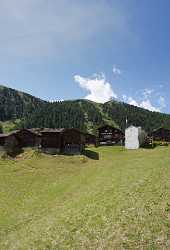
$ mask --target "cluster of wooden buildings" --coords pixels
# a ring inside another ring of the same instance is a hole
[[[16,147],[21,148],[30,147],[37,148],[41,148],[43,152],[54,154],[58,153],[71,154],[77,154],[82,152],[86,144],[92,144],[96,145],[96,138],[93,134],[84,133],[76,129],[70,128],[72,129],[59,128],[61,129],[51,129],[47,128],[45,129],[23,129],[11,132],[12,133],[6,134],[0,134],[0,149],[4,149],[7,144],[16,145]]]
[[[68,129],[64,128],[54,129],[47,128],[43,129],[23,129],[12,132],[8,134],[0,134],[0,149],[4,149],[7,144],[12,144],[19,148],[31,147],[40,148],[43,152],[48,153],[54,154],[58,153],[71,154],[78,154],[82,152],[85,146],[90,144],[97,145],[111,145],[121,143],[122,145],[124,138],[124,133],[120,130],[111,126],[107,125],[99,128],[97,137],[91,134],[82,132],[77,129],[72,128]]]
[[[125,145],[125,148],[130,149],[137,149],[142,145],[144,145],[152,143],[155,141],[170,143],[170,129],[164,128],[159,128],[154,130],[149,134],[146,133],[141,127],[137,127],[132,125],[125,129],[125,133],[119,129],[112,126],[107,125],[100,127],[98,130],[98,139],[99,145],[112,145],[114,144]]]
[[[56,129],[48,129],[50,128],[42,129],[23,129],[12,132],[8,134],[0,134],[0,149],[3,149],[7,144],[11,144],[15,145],[20,148],[31,147],[41,148],[42,151],[46,153],[57,154],[55,153],[74,154],[78,154],[82,152],[85,146],[90,144],[99,145],[112,145],[116,144],[123,145],[125,144],[125,147],[129,149],[134,149],[138,148],[143,143],[147,136],[145,132],[141,128],[132,126],[126,129],[125,134],[119,129],[108,125],[98,128],[98,135],[97,137],[91,134],[85,133],[73,128],[68,129],[64,128]],[[155,140],[164,141],[170,143],[170,130],[162,128],[153,131],[149,136]]]
[[[170,129],[165,128],[161,127],[160,128],[153,130],[153,132],[148,135],[154,138],[152,139],[155,141],[161,141],[170,143]]]

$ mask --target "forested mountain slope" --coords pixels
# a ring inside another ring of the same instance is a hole
[[[137,107],[124,103],[115,101],[111,101],[104,104],[101,104],[86,100],[79,100],[56,102],[50,103],[22,92],[1,86],[0,87],[0,120],[2,121],[21,119],[21,123],[17,123],[17,126],[29,128],[34,127],[49,127],[53,128],[60,127],[72,128],[70,127],[78,128],[85,131],[96,133],[97,127],[106,124],[114,125],[124,130],[126,125],[126,117],[128,120],[128,125],[132,124],[138,126],[142,126],[148,133],[154,129],[162,126],[170,128],[170,115],[156,112],[153,112]]]
[[[27,114],[31,114],[32,112],[45,104],[45,101],[40,100],[42,99],[37,98],[25,93],[0,85],[0,121],[5,121],[13,119],[21,118],[25,116]]]
[[[168,114],[161,113],[157,112],[154,112],[141,108],[131,105],[125,103],[112,101],[105,103],[103,106],[103,112],[105,113],[118,124],[124,130],[126,125],[125,120],[127,116],[128,121],[128,125],[134,125],[143,127],[147,132],[149,132],[156,128],[163,127],[170,128],[170,115]]]

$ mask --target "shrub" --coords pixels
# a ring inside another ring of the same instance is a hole
[[[154,145],[157,146],[168,146],[170,144],[168,142],[164,141],[154,141]]]
[[[7,154],[8,155],[12,157],[14,157],[22,151],[20,146],[19,145],[18,140],[14,137],[16,136],[9,136],[6,140],[4,147],[5,150]]]

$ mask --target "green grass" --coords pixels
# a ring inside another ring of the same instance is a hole
[[[152,150],[141,149],[136,151],[127,151],[119,147],[101,147],[96,149],[90,148],[98,153],[100,160],[95,160],[80,156],[69,157],[65,156],[58,156],[40,155],[32,151],[28,151],[19,158],[15,160],[0,160],[0,249],[22,249],[20,250],[29,249],[100,249],[170,249],[170,237],[169,233],[170,225],[170,147],[159,147]]]
[[[20,119],[15,119],[17,120],[4,121],[6,122],[1,122],[3,129],[3,133],[8,133],[14,130],[16,130],[16,129],[19,125],[21,121]]]

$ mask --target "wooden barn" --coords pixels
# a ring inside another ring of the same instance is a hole
[[[84,148],[85,144],[85,134],[76,129],[68,129],[62,128],[60,129],[45,129],[40,133],[42,134],[41,141],[42,150],[45,152],[54,154],[57,153],[73,154],[77,154],[81,153]]]
[[[162,141],[169,142],[170,144],[170,129],[165,128],[161,127],[163,128],[160,128],[153,130],[152,134],[151,132],[151,136],[152,136],[154,141]]]
[[[41,137],[38,133],[31,131],[33,130],[27,129],[20,129],[22,130],[15,131],[11,133],[11,134],[15,136],[17,140],[19,145],[21,148],[24,147],[38,147],[40,145],[41,141]]]
[[[63,129],[45,129],[41,131],[41,145],[42,149],[44,152],[53,154],[60,153],[61,151],[61,133]]]
[[[8,155],[13,156],[15,156],[22,151],[22,149],[21,145],[17,139],[15,135],[15,133],[10,133],[5,139],[4,149]]]
[[[27,129],[23,129],[19,130],[13,131],[7,134],[1,134],[0,137],[0,147],[5,146],[5,143],[9,143],[7,144],[14,142],[14,140],[18,142],[17,143],[18,147],[22,148],[25,147],[38,147],[40,144],[41,140],[41,136],[38,134]]]
[[[83,133],[76,129],[64,129],[62,132],[61,149],[62,152],[68,154],[78,154],[82,152],[85,146],[86,140],[84,133]]]
[[[103,126],[99,128],[98,129],[98,135],[99,141],[99,145],[112,145],[120,143],[124,140],[124,133],[119,129],[109,125],[104,125],[106,126]]]

